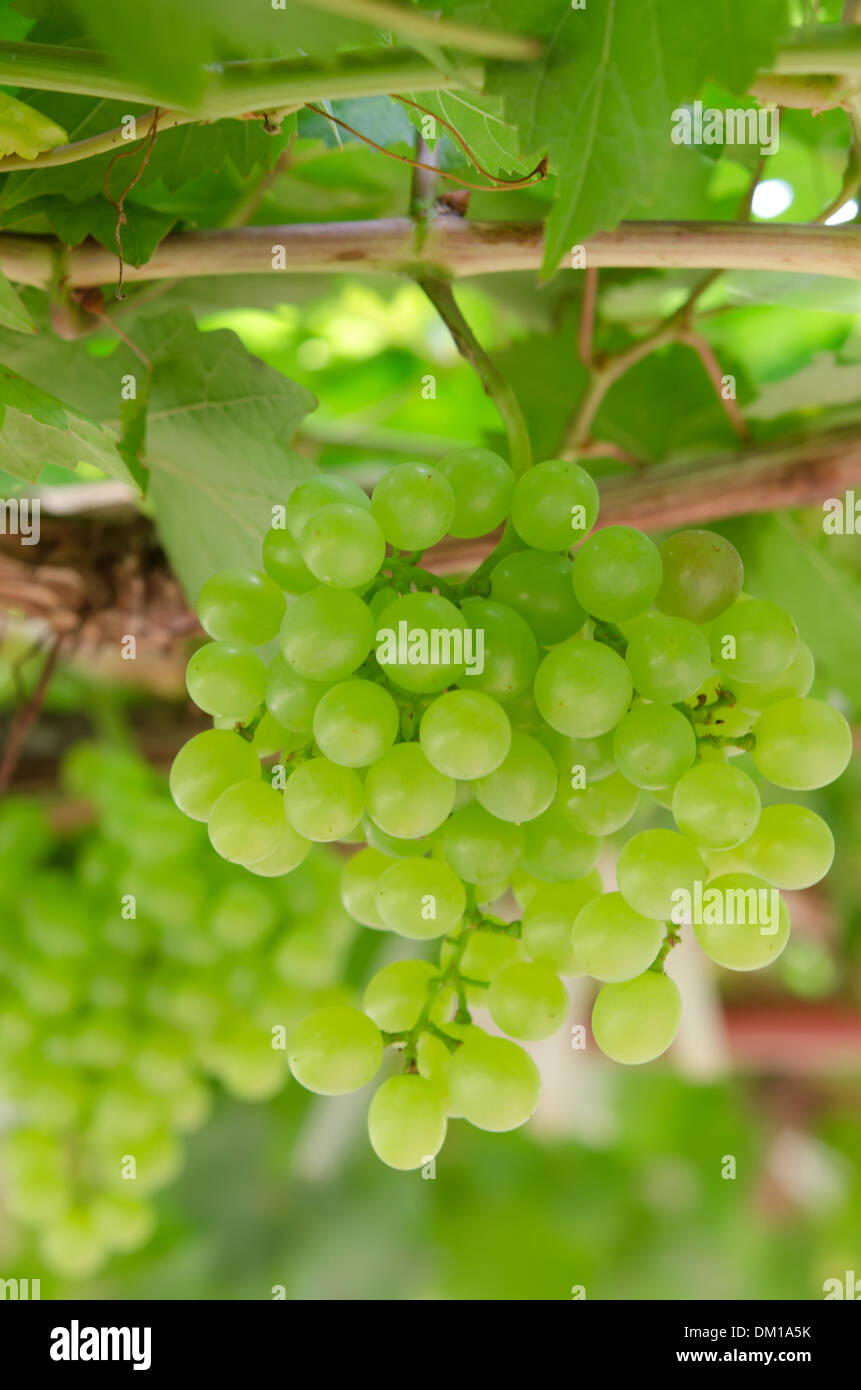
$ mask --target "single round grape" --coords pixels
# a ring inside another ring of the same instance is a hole
[[[361,849],[349,858],[341,873],[340,882],[340,896],[343,907],[356,921],[367,927],[379,930],[385,929],[376,907],[375,900],[376,886],[381,873],[393,863],[390,857],[371,847]]]
[[[453,806],[456,787],[454,780],[445,776],[432,767],[420,747],[414,743],[397,744],[381,757],[368,771],[365,782],[365,799],[368,812],[375,823],[387,834],[400,839],[411,840],[435,831],[447,818]]]
[[[260,779],[238,782],[222,793],[213,805],[208,822],[208,834],[213,847],[220,856],[233,863],[249,865],[263,859],[279,846],[284,820],[282,795]]]
[[[707,870],[695,846],[675,831],[659,828],[641,832],[631,838],[620,851],[616,867],[616,876],[619,889],[629,905],[644,916],[663,921],[671,918],[676,901],[674,895],[681,892],[693,895],[695,883],[705,881]]]
[[[477,780],[474,788],[476,799],[482,807],[497,819],[519,823],[531,820],[543,813],[553,801],[557,788],[557,775],[552,756],[536,738],[515,731],[511,736],[510,748],[504,760],[495,770]]]
[[[789,912],[778,891],[761,878],[749,873],[737,872],[722,875],[711,880],[703,895],[703,922],[694,922],[694,932],[701,947],[709,958],[726,968],[741,971],[755,970],[767,966],[781,954],[789,938],[790,924]]]
[[[422,718],[420,728],[420,745],[432,766],[447,776],[464,780],[474,780],[493,772],[504,760],[511,744],[511,728],[505,712],[497,701],[481,692],[460,689],[445,693],[431,703]]]
[[[401,935],[414,939],[428,939],[445,935],[459,923],[466,905],[466,896],[463,884],[448,864],[435,859],[411,858],[394,862],[384,870],[377,882],[375,893],[375,905],[383,925]]]
[[[687,699],[697,691],[712,667],[708,639],[700,629],[684,619],[655,614],[637,620],[628,644],[626,659],[635,687],[639,694],[649,700],[673,704]]]
[[[592,476],[576,462],[553,459],[540,463],[526,470],[516,482],[511,501],[511,519],[515,529],[527,545],[542,551],[566,550],[586,536],[597,520],[599,504],[598,490]]]
[[[282,590],[292,595],[299,595],[316,587],[318,582],[303,560],[298,545],[286,529],[270,527],[265,534],[262,549],[262,562],[264,571]]]
[[[574,826],[561,806],[554,804],[543,814],[526,824],[524,831],[523,866],[527,872],[542,881],[555,883],[578,879],[588,873],[597,864],[602,842],[598,837],[583,833]]]
[[[744,846],[744,856],[752,871],[779,889],[798,890],[809,887],[820,881],[829,872],[834,856],[834,837],[826,822],[809,808],[793,804],[779,804],[766,807],[752,836]]]
[[[647,970],[658,954],[664,937],[664,923],[644,916],[632,909],[619,892],[610,892],[595,898],[586,903],[577,916],[572,929],[572,947],[579,969],[584,973],[600,981],[615,982],[630,980]]]
[[[346,767],[364,767],[376,762],[394,743],[399,727],[399,713],[394,699],[381,685],[369,680],[353,679],[334,685],[321,697],[314,711],[313,720],[314,738],[321,752],[333,761]]]
[[[207,820],[214,804],[223,791],[236,783],[253,779],[259,774],[259,763],[257,755],[249,742],[237,733],[214,729],[194,735],[178,752],[171,767],[169,784],[172,797],[181,811],[192,819],[199,821]]]
[[[417,1075],[401,1075],[390,1078],[381,1085],[372,1099],[368,1114],[368,1128],[371,1145],[379,1158],[390,1167],[403,1171],[422,1167],[438,1153],[445,1139],[447,1123],[444,1105],[440,1093],[431,1081]]]
[[[379,570],[385,556],[385,539],[378,523],[367,509],[349,503],[339,502],[323,507],[310,518],[303,530],[300,548],[303,560],[316,579],[322,583],[347,589],[358,588],[372,580]]]
[[[641,702],[634,705],[619,723],[614,734],[614,753],[619,770],[635,786],[648,790],[664,788],[673,784],[692,767],[696,756],[697,742],[692,722],[671,704]]]
[[[682,1003],[678,988],[668,976],[651,970],[647,970],[636,978],[619,983],[605,983],[597,995],[592,1015],[592,1030],[596,1043],[611,1060],[626,1064],[641,1064],[654,1060],[668,1048],[677,1034],[681,1019]]]
[[[761,804],[759,793],[754,783],[744,772],[728,763],[702,762],[689,770],[676,784],[672,800],[673,815],[679,830],[697,845],[719,850],[730,849],[748,840],[759,820]]]
[[[429,984],[440,973],[429,961],[408,959],[393,962],[385,966],[373,976],[366,987],[363,999],[363,1011],[385,1032],[405,1032],[415,1027],[427,1001]]]
[[[447,1077],[449,1092],[454,1109],[475,1126],[486,1131],[501,1132],[511,1130],[525,1123],[536,1107],[540,1091],[540,1077],[533,1059],[516,1044],[508,1040],[479,1033],[470,1035],[449,1061]]]
[[[473,651],[481,656],[481,669],[477,669],[478,663],[459,680],[465,688],[481,691],[500,700],[509,700],[520,695],[529,688],[538,666],[539,651],[535,636],[525,619],[510,606],[490,599],[473,598],[464,601],[461,612],[468,630],[473,633]]]
[[[488,878],[507,878],[516,866],[522,852],[523,836],[519,826],[498,820],[477,803],[472,802],[450,816],[443,831],[442,844],[445,857],[460,878],[470,883],[477,883]]]
[[[582,787],[572,788],[564,783],[560,785],[558,800],[566,815],[576,829],[595,836],[605,836],[615,833],[630,821],[638,807],[640,799],[639,789],[630,782],[619,772],[613,772],[609,777]]]
[[[280,640],[282,654],[293,670],[306,679],[324,682],[333,682],[345,679],[362,663],[372,648],[374,637],[374,623],[368,606],[353,592],[320,587],[297,598],[288,609],[281,627]]]
[[[521,942],[514,937],[491,930],[474,929],[469,931],[467,942],[460,959],[460,968],[462,975],[474,980],[490,982],[507,966],[526,958]],[[442,944],[440,954],[440,966],[443,970],[449,965],[454,954],[455,945],[446,939]],[[486,1004],[486,996],[481,1002]]]
[[[466,624],[462,615],[453,603],[438,594],[417,592],[405,594],[386,607],[376,620],[376,660],[392,681],[404,690],[420,693],[436,693],[464,678],[469,653],[466,639]]]
[[[285,510],[286,529],[297,546],[301,545],[307,523],[325,506],[335,504],[347,504],[370,511],[370,500],[364,491],[353,481],[336,473],[316,475],[294,489],[289,498]]]
[[[728,675],[747,681],[772,681],[786,670],[794,654],[797,641],[797,632],[791,616],[780,607],[766,600],[741,599],[709,625],[712,658],[716,666]]]
[[[815,662],[809,646],[799,638],[792,658],[786,670],[770,681],[752,682],[742,681],[730,675],[721,682],[724,688],[735,697],[739,708],[757,713],[780,700],[807,695],[812,685],[815,673]]]
[[[363,808],[363,791],[361,781],[354,770],[337,764],[324,757],[317,757],[304,762],[292,772],[287,782],[283,797],[283,808],[289,822],[297,833],[317,842],[325,842],[339,839],[353,830],[361,819]]]
[[[708,622],[733,604],[741,591],[744,574],[741,558],[733,545],[718,533],[694,529],[680,532],[668,537],[659,548],[664,576],[655,603],[666,614],[700,624]]]
[[[661,584],[662,571],[660,555],[654,543],[640,531],[626,526],[612,526],[599,531],[588,538],[576,556],[573,574],[573,588],[578,601],[587,612],[596,618],[614,623],[640,614],[651,605]]]
[[[572,639],[551,650],[541,662],[534,683],[535,699],[542,716],[553,729],[576,738],[593,738],[614,728],[628,708],[632,694],[631,674],[620,656],[601,642]]]
[[[268,878],[282,876],[291,872],[300,865],[311,851],[311,841],[297,833],[283,817],[275,847],[261,859],[244,866],[246,870],[256,876]]]
[[[587,615],[575,598],[572,581],[573,563],[567,556],[545,553],[539,550],[524,550],[505,557],[498,562],[491,573],[491,599],[513,609],[526,621],[541,645],[553,645],[581,631]]]
[[[510,465],[497,454],[482,448],[466,448],[449,453],[439,462],[439,469],[446,476],[454,494],[455,504],[453,518],[448,528],[451,535],[458,538],[469,539],[485,535],[503,523],[507,516],[515,479]]]
[[[396,549],[411,551],[421,551],[437,543],[447,534],[455,514],[455,494],[444,471],[418,463],[402,463],[390,468],[375,486],[371,501],[372,512],[388,543]]]
[[[357,1008],[340,1005],[329,1005],[312,1012],[301,1021],[293,1032],[288,1049],[289,1068],[298,1082],[308,1090],[325,1095],[344,1094],[358,1089],[372,1079],[382,1062],[383,1043],[378,1026]]]
[[[197,600],[197,611],[202,626],[211,638],[231,642],[244,642],[254,646],[263,645],[276,637],[286,609],[284,596],[276,583],[266,575],[253,570],[231,569],[217,573],[204,583]]]
[[[262,703],[267,670],[261,658],[249,644],[217,641],[208,643],[192,655],[187,666],[186,682],[189,695],[196,705],[206,713],[239,722],[248,719]]]
[[[758,718],[754,727],[755,743],[753,758],[758,770],[775,785],[794,790],[816,789],[832,782],[845,770],[852,753],[852,736],[848,723],[840,712],[825,701],[808,698],[791,698],[769,705]]]
[[[561,780],[567,782],[586,780],[593,783],[608,777],[617,768],[613,751],[613,730],[591,739],[569,738],[544,725],[540,738],[553,756]]]
[[[266,705],[273,717],[285,728],[295,732],[307,734],[311,732],[315,710],[321,698],[330,688],[329,682],[310,680],[298,674],[279,654],[272,659],[267,672],[265,690]]]
[[[568,994],[562,982],[552,969],[541,963],[526,961],[507,966],[493,980],[487,993],[487,1005],[492,1018],[499,1028],[512,1037],[528,1041],[539,1041],[555,1034],[565,1021],[568,1009]]]

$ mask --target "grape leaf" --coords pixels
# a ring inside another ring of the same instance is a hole
[[[112,476],[130,483],[132,478],[116,448],[116,437],[112,432],[51,395],[6,366],[0,366],[0,401],[4,414],[0,437],[0,469],[29,483],[35,483],[47,463],[75,470],[80,462],[90,463]]]
[[[92,199],[82,203],[70,203],[66,199],[48,197],[39,201],[39,207],[62,242],[68,246],[76,246],[90,236],[112,252],[116,252],[116,209],[103,199]],[[144,264],[151,256],[156,247],[174,224],[175,218],[129,200],[123,206],[124,220],[121,229],[123,256],[126,262],[136,266]]]
[[[454,90],[408,94],[436,118],[454,126],[482,166],[494,174],[507,174],[527,171],[529,163],[519,152],[519,135],[517,129],[504,119],[502,98],[465,91]],[[424,134],[427,129],[427,115],[413,107],[405,107],[411,123]],[[428,136],[425,141],[432,149],[436,141]],[[443,131],[438,127],[437,138]]]
[[[295,429],[316,403],[310,392],[250,355],[232,331],[199,332],[190,313],[182,310],[138,323],[135,341],[153,363],[148,402],[144,462],[150,473],[149,497],[154,507],[159,532],[174,567],[189,596],[193,599],[210,573],[230,565],[259,566],[261,541],[274,504],[283,503],[294,486],[315,471],[314,465],[288,448]]]
[[[27,310],[18,295],[4,275],[0,271],[0,326],[20,332],[29,333],[35,332],[33,322]]]
[[[65,143],[67,139],[65,130],[47,118],[34,108],[5,93],[0,92],[0,158],[16,155],[28,160],[36,158],[39,154]]]

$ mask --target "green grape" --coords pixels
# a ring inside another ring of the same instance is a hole
[[[275,846],[263,858],[244,865],[246,870],[256,876],[263,877],[280,877],[291,872],[301,864],[311,851],[311,841],[296,832],[283,817]]]
[[[723,687],[733,696],[741,709],[757,713],[780,700],[807,695],[813,682],[815,671],[815,662],[811,651],[807,644],[799,638],[792,658],[786,670],[770,681],[753,682],[743,681],[731,676],[722,681]]]
[[[598,994],[592,1013],[592,1031],[599,1048],[613,1061],[626,1064],[641,1064],[654,1060],[668,1048],[677,1034],[681,1019],[682,1003],[678,988],[668,976],[648,969],[638,977],[623,982],[604,984]]]
[[[729,764],[717,762],[702,762],[689,770],[678,782],[673,790],[672,809],[679,830],[697,845],[719,850],[729,849],[748,840],[759,820],[761,803],[759,793],[754,783],[745,773]]]
[[[579,969],[585,974],[604,982],[618,982],[630,980],[647,970],[658,954],[664,937],[664,923],[644,916],[631,908],[619,892],[610,892],[594,898],[584,905],[575,920],[572,930],[572,947]]]
[[[223,792],[213,805],[208,822],[209,839],[217,853],[230,862],[249,865],[263,859],[277,848],[281,839],[284,822],[282,795],[260,779],[237,783]]]
[[[386,1032],[405,1032],[415,1027],[427,1001],[430,982],[440,974],[431,963],[423,960],[401,960],[385,966],[372,977],[365,990],[362,1006],[364,1011],[380,1029]]]
[[[845,770],[852,753],[852,737],[850,728],[842,714],[825,701],[808,698],[790,698],[768,706],[758,718],[754,727],[755,743],[753,758],[758,770],[777,786],[795,790],[811,790],[830,784]]]
[[[385,556],[385,542],[382,531],[374,518],[367,509],[343,502],[324,506],[304,526],[300,547],[302,558],[313,575],[322,583],[348,589],[358,588],[372,580],[380,568]]]
[[[264,571],[282,590],[292,595],[299,595],[316,587],[318,582],[303,560],[298,546],[286,529],[270,527],[265,534],[262,549],[262,562]]]
[[[693,766],[698,742],[691,721],[671,704],[639,702],[635,704],[619,723],[614,734],[614,753],[619,770],[635,786],[649,790],[660,789],[672,785]]]
[[[262,703],[265,685],[266,669],[262,660],[252,647],[243,643],[215,641],[202,647],[190,657],[186,673],[186,682],[189,695],[196,705],[205,712],[238,722],[248,719]]]
[[[285,510],[285,521],[288,532],[297,546],[301,545],[307,523],[324,507],[334,504],[348,504],[364,510],[370,510],[370,500],[364,491],[353,481],[336,473],[315,475],[294,489],[289,498]]]
[[[462,603],[462,614],[468,629],[481,635],[483,670],[470,670],[459,682],[467,687],[506,701],[523,694],[530,686],[538,665],[539,651],[535,636],[525,619],[511,607],[489,599],[471,598]]]
[[[587,535],[597,520],[599,504],[598,490],[591,475],[577,463],[555,459],[536,464],[525,471],[516,482],[511,501],[511,519],[516,531],[527,545],[541,551],[566,550]]]
[[[260,718],[253,730],[250,745],[258,758],[265,759],[277,752],[289,753],[304,745],[308,741],[302,734],[279,723],[267,709]],[[234,730],[234,722],[214,717],[213,723],[216,730],[223,729]],[[274,659],[282,663],[282,658],[278,657]]]
[[[420,745],[432,766],[445,775],[465,780],[474,780],[489,774],[499,767],[508,753],[512,737],[507,715],[497,701],[481,692],[460,689],[445,693],[431,703],[422,717],[420,728]]]
[[[514,485],[514,474],[508,463],[497,454],[482,448],[466,448],[449,453],[439,462],[439,469],[447,478],[454,495],[454,514],[448,529],[451,535],[458,538],[469,539],[488,534],[505,521]]]
[[[541,963],[526,961],[509,965],[496,975],[489,988],[487,1001],[490,1014],[497,1026],[510,1036],[529,1041],[538,1041],[552,1036],[564,1024],[568,1009],[568,994],[562,982],[552,969]]]
[[[630,907],[644,916],[664,921],[672,916],[675,894],[683,891],[693,896],[695,883],[704,881],[706,876],[705,865],[695,847],[686,838],[674,831],[661,828],[643,831],[632,837],[621,850],[617,861],[616,876],[619,889]]]
[[[537,735],[547,732],[547,727],[542,718],[534,699],[533,691],[529,689],[518,696],[505,701],[504,707],[513,731]]]
[[[231,1094],[244,1101],[263,1101],[271,1098],[282,1088],[288,1068],[283,1050],[273,1048],[271,1036],[268,1031],[247,1018],[232,1018],[221,1026],[213,1038],[204,1044],[206,1064]]]
[[[315,710],[321,698],[331,688],[328,682],[307,679],[297,673],[279,654],[272,659],[268,669],[265,688],[265,702],[270,713],[285,729],[298,733],[309,734],[312,729]]]
[[[355,829],[361,819],[363,808],[363,790],[359,777],[353,769],[341,766],[324,757],[317,757],[303,763],[292,772],[287,782],[283,798],[283,808],[289,822],[297,833],[313,841],[333,841]]]
[[[540,816],[526,824],[524,832],[523,866],[527,872],[544,882],[556,883],[578,879],[595,867],[603,844],[598,837],[578,831],[559,804],[554,804]]]
[[[126,1253],[144,1246],[152,1236],[155,1226],[155,1212],[150,1203],[119,1194],[105,1193],[94,1198],[90,1208],[91,1216],[103,1246],[110,1250]]]
[[[225,886],[216,903],[210,923],[214,935],[229,948],[235,950],[247,950],[256,946],[276,925],[278,913],[272,896],[260,886],[241,881],[230,881]]]
[[[531,1057],[516,1044],[508,1040],[476,1032],[468,1036],[449,1062],[447,1078],[449,1092],[454,1109],[476,1127],[487,1131],[502,1132],[516,1128],[527,1121],[537,1105],[540,1091],[540,1079],[537,1067]]]
[[[294,1030],[288,1050],[289,1068],[303,1087],[320,1094],[343,1094],[359,1089],[375,1075],[382,1061],[383,1043],[377,1024],[356,1008],[340,1005],[331,1005],[319,1009],[307,1016]]]
[[[532,820],[543,813],[553,801],[557,788],[557,773],[552,757],[545,747],[536,739],[526,734],[515,732],[511,736],[510,748],[502,763],[493,771],[477,780],[474,788],[476,799],[485,810],[499,820],[520,823]]]
[[[594,738],[614,728],[628,708],[632,693],[631,674],[620,656],[602,642],[572,639],[551,650],[541,662],[534,683],[535,700],[542,715],[552,729],[575,738]]]
[[[430,1082],[434,1087],[448,1115],[452,1114],[448,1093],[447,1076],[451,1053],[445,1042],[434,1034],[423,1032],[419,1037],[416,1047],[416,1059],[419,1075]]]
[[[375,623],[385,608],[399,597],[398,591],[389,585],[385,585],[376,590],[367,601]]]
[[[808,807],[791,804],[780,804],[766,807],[752,836],[744,846],[744,856],[752,871],[777,888],[788,890],[800,890],[818,883],[829,871],[834,855],[834,838],[826,822]]]
[[[299,675],[309,680],[331,683],[345,679],[364,661],[373,646],[374,626],[370,610],[358,596],[350,591],[319,587],[295,599],[288,609],[281,627],[280,638],[281,651],[289,666]]]
[[[659,613],[637,620],[629,640],[626,659],[635,687],[639,694],[649,700],[673,704],[687,699],[699,689],[712,667],[708,641],[703,632],[685,619],[665,616]]]
[[[431,1082],[420,1076],[403,1075],[390,1078],[378,1088],[369,1106],[368,1128],[371,1145],[379,1158],[390,1167],[403,1171],[419,1168],[430,1161],[440,1149],[445,1139],[447,1123],[443,1102],[438,1091]]]
[[[397,744],[381,757],[368,771],[365,782],[365,801],[369,815],[385,834],[404,840],[416,839],[437,829],[447,818],[454,802],[456,783],[431,766],[421,748],[415,743]]]
[[[613,749],[614,731],[609,729],[605,734],[589,739],[569,738],[544,725],[540,740],[547,746],[553,757],[561,780],[593,783],[608,777],[617,768]]]
[[[699,624],[706,623],[731,606],[740,594],[744,576],[742,561],[734,546],[719,534],[705,530],[686,530],[671,536],[660,545],[663,579],[655,603],[663,613]]]
[[[202,626],[211,638],[229,642],[243,642],[255,646],[263,645],[277,636],[286,608],[284,596],[276,583],[265,574],[253,570],[231,569],[217,573],[204,583],[197,600],[197,611]]]
[[[374,487],[371,503],[372,512],[388,543],[396,549],[411,551],[421,551],[437,543],[448,532],[455,513],[455,494],[444,471],[418,463],[402,463],[389,469]]]
[[[488,878],[502,878],[510,876],[522,854],[523,834],[520,827],[498,820],[479,805],[473,802],[452,814],[443,829],[442,844],[445,857],[460,878],[469,883],[476,883]]]
[[[377,761],[393,744],[399,729],[399,714],[394,698],[381,686],[369,680],[353,679],[334,685],[321,697],[314,711],[313,722],[314,738],[321,752],[335,763],[351,768],[367,766]]]
[[[431,831],[427,835],[414,838],[395,837],[386,833],[366,814],[363,818],[360,828],[360,832],[367,844],[390,860],[425,856],[434,843],[434,835]]]
[[[561,783],[558,800],[566,815],[575,828],[590,835],[603,836],[613,834],[629,822],[637,809],[640,799],[639,789],[633,785],[618,771],[600,781],[573,788]]]
[[[460,921],[466,905],[466,895],[462,884],[448,864],[434,859],[410,858],[397,861],[385,869],[378,880],[375,892],[375,906],[384,925],[399,934],[414,939],[425,939],[438,937],[452,930]]]
[[[460,957],[460,970],[463,976],[473,980],[489,982],[508,966],[523,959],[525,954],[521,943],[514,937],[499,931],[471,929],[466,944]],[[453,942],[443,941],[440,954],[440,965],[443,970],[449,965],[457,949]]]
[[[516,611],[527,623],[541,645],[553,645],[579,632],[586,619],[586,614],[575,598],[572,582],[573,565],[568,556],[544,553],[540,550],[524,550],[505,557],[498,562],[491,573],[491,599]]]
[[[573,574],[573,584],[576,597],[586,612],[599,619],[614,623],[637,616],[650,606],[661,585],[662,570],[660,554],[652,541],[640,531],[627,526],[611,526],[590,536],[576,555]]]
[[[57,1273],[67,1278],[82,1279],[95,1274],[104,1264],[108,1252],[103,1232],[90,1207],[79,1205],[70,1208],[48,1229],[43,1233],[40,1242],[40,1251],[48,1266]]]
[[[422,592],[404,594],[386,607],[376,620],[376,655],[378,663],[398,686],[409,692],[432,693],[440,691],[464,677],[470,653],[466,624],[462,615],[455,605],[440,595]]]
[[[778,891],[761,878],[749,873],[736,872],[722,875],[711,880],[703,896],[702,922],[694,922],[694,931],[698,942],[707,956],[718,964],[737,971],[755,970],[767,966],[781,954],[789,938],[790,924],[789,912]]]
[[[560,974],[580,974],[580,969],[572,947],[572,927],[582,909],[602,892],[601,878],[596,869],[571,883],[556,883],[538,884],[535,891],[524,901],[522,926],[519,930],[527,956],[551,967]]]
[[[797,641],[797,632],[792,619],[786,611],[769,601],[742,598],[709,625],[712,659],[720,670],[741,680],[762,682],[775,679],[787,669],[794,654]]]

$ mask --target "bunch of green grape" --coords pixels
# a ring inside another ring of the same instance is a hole
[[[599,492],[579,463],[549,459],[518,477],[497,454],[473,448],[453,453],[435,467],[405,462],[386,471],[370,497],[347,478],[322,474],[296,487],[263,539],[261,572],[226,571],[206,582],[197,609],[210,641],[188,663],[188,692],[217,725],[180,750],[170,780],[178,806],[206,824],[215,851],[258,875],[291,873],[316,842],[340,840],[359,847],[343,870],[342,902],[357,922],[419,942],[439,942],[437,959],[395,960],[370,979],[361,1007],[327,1006],[301,1021],[290,1044],[291,1071],[310,1090],[333,1095],[361,1087],[377,1073],[387,1045],[403,1053],[404,1071],[383,1081],[370,1104],[370,1141],[382,1160],[400,1170],[421,1166],[439,1151],[451,1116],[489,1130],[508,1130],[528,1120],[540,1095],[536,1064],[518,1042],[544,1039],[563,1026],[569,1010],[563,976],[589,975],[601,984],[592,1015],[593,1038],[610,1059],[645,1063],[665,1052],[679,1028],[683,1002],[664,962],[679,935],[678,901],[707,885],[737,904],[737,920],[694,922],[696,937],[712,960],[737,971],[760,968],[781,954],[790,928],[785,903],[775,908],[767,932],[754,909],[775,891],[812,885],[828,871],[834,848],[829,828],[812,810],[788,802],[761,808],[760,779],[790,790],[819,788],[840,775],[850,758],[850,730],[836,707],[809,697],[814,663],[788,612],[743,592],[742,559],[720,534],[690,529],[661,543],[627,526],[596,530]],[[503,541],[476,573],[455,586],[421,566],[422,553],[446,536],[475,539],[504,524]],[[605,892],[597,862],[645,801],[671,812],[674,824],[635,832],[618,850],[615,890]],[[477,1007],[495,1032],[472,1022]],[[278,641],[269,661],[258,649]]]
[[[145,1244],[155,1226],[151,1194],[174,1179],[183,1164],[184,1137],[207,1121],[219,1085],[243,1101],[261,1101],[273,1096],[288,1078],[286,1038],[310,1007],[342,998],[340,978],[357,929],[338,901],[338,866],[330,853],[316,854],[287,884],[259,882],[213,857],[200,826],[179,819],[161,780],[132,753],[82,743],[64,764],[67,786],[97,808],[97,822],[76,833],[54,834],[37,803],[12,797],[0,805],[0,872],[4,885],[4,927],[0,943],[0,1094],[5,1114],[0,1154],[4,1207],[17,1223],[33,1232],[42,1266],[69,1278],[91,1276],[114,1254]]]

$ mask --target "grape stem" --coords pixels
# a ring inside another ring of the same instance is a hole
[[[267,711],[265,703],[261,703],[258,709],[252,717],[244,723],[238,723],[234,726],[236,731],[241,737],[251,743],[257,728]]]
[[[649,970],[659,973],[664,973],[664,964],[669,953],[673,948],[681,942],[681,938],[678,932],[671,926],[670,926],[660,949],[655,959],[649,968]]]

